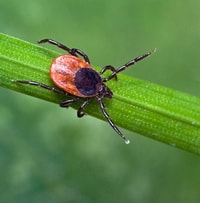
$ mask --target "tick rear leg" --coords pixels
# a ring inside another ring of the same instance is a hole
[[[79,57],[78,56],[78,55],[82,56],[86,62],[88,62],[90,65],[90,61],[88,56],[84,52],[79,49],[75,48],[70,48],[54,40],[50,39],[43,39],[37,42],[40,43],[49,43],[54,45],[64,50],[65,50],[72,55]]]
[[[56,93],[61,94],[68,95],[65,91],[58,89],[55,88],[42,83],[33,81],[21,80],[12,80],[12,82],[21,83],[31,85],[38,86],[45,89],[49,90]]]

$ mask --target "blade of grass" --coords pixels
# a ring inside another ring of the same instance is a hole
[[[164,87],[121,74],[119,74],[118,81],[113,80],[106,84],[115,92],[112,100],[104,99],[107,110],[113,120],[118,125],[133,132],[137,132],[141,134],[196,154],[200,154],[200,98],[199,98]],[[65,96],[59,95],[41,88],[33,86],[14,83],[11,81],[17,79],[37,81],[52,86],[54,86],[49,77],[49,68],[53,59],[60,54],[46,49],[40,46],[26,42],[4,34],[0,34],[0,86],[24,93],[50,102],[59,103],[67,97]],[[85,110],[87,114],[94,116],[101,119],[105,120],[103,117],[96,101],[92,100],[89,105]],[[78,108],[79,104],[75,104],[71,107]],[[95,68],[96,70],[100,70],[99,68]]]

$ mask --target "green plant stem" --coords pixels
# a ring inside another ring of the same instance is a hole
[[[112,99],[104,99],[105,105],[108,112],[115,123],[120,126],[131,131],[140,133],[141,134],[193,153],[200,154],[200,99],[196,97],[141,80],[121,74],[119,74],[118,81],[113,80],[107,83],[108,87],[113,90],[114,96]],[[59,95],[41,88],[29,85],[14,83],[11,81],[16,79],[37,81],[51,86],[55,86],[50,79],[49,74],[49,68],[52,60],[61,53],[51,51],[40,46],[23,41],[0,33],[0,85],[4,87],[52,102],[59,104],[62,100],[67,99],[66,96]],[[97,104],[96,100],[92,100],[89,105],[85,110],[86,113],[101,119],[105,120]],[[77,108],[81,103],[75,104],[71,107]],[[94,69],[99,70],[99,68]]]

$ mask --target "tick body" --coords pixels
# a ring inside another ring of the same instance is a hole
[[[102,82],[102,80],[99,73],[92,69],[91,65],[80,58],[77,57],[72,55],[61,55],[54,60],[51,65],[50,72],[50,76],[54,83],[69,94],[79,97],[90,98],[90,97],[94,97],[97,95],[101,88]]]
[[[104,116],[111,126],[116,132],[120,136],[124,139],[126,144],[130,142],[123,134],[114,123],[106,111],[105,106],[102,99],[105,98],[112,99],[113,95],[112,91],[107,87],[105,83],[112,79],[117,79],[117,74],[123,71],[128,67],[142,60],[152,54],[157,49],[153,49],[153,50],[133,59],[116,69],[110,65],[104,66],[100,72],[95,71],[90,64],[90,61],[87,55],[82,51],[78,49],[74,48],[70,48],[58,42],[51,39],[44,39],[38,42],[41,43],[49,43],[67,51],[69,54],[59,56],[53,60],[50,69],[50,76],[52,80],[58,88],[51,87],[42,83],[33,81],[21,80],[13,80],[13,82],[17,82],[32,85],[39,86],[46,89],[50,90],[59,94],[70,95],[75,97],[60,102],[60,107],[68,107],[72,103],[83,100],[77,112],[77,116],[80,117],[84,116],[83,110],[88,104],[89,100],[95,98],[97,101]],[[112,73],[106,78],[102,77],[102,74],[108,70]]]

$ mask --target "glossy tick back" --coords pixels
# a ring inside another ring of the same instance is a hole
[[[58,42],[51,39],[44,39],[38,42],[41,43],[49,43],[67,51],[69,54],[59,56],[53,60],[50,69],[50,76],[52,80],[59,88],[59,89],[49,86],[39,82],[23,80],[12,80],[15,82],[38,86],[52,91],[59,94],[72,95],[74,96],[74,98],[65,100],[60,103],[60,107],[67,107],[71,104],[80,100],[83,99],[83,102],[80,106],[77,112],[77,116],[80,117],[84,116],[83,110],[87,106],[90,99],[95,98],[99,104],[101,110],[104,116],[107,120],[111,126],[116,132],[120,136],[124,139],[126,144],[129,144],[130,142],[122,133],[114,123],[111,119],[106,110],[104,104],[102,100],[104,98],[112,98],[113,94],[111,90],[107,87],[105,83],[113,78],[117,79],[117,74],[123,71],[128,67],[135,64],[137,62],[142,60],[152,54],[157,49],[153,49],[153,50],[133,59],[116,69],[110,65],[104,66],[100,72],[95,71],[90,64],[90,61],[87,55],[82,51],[78,49],[74,48],[70,48]],[[102,78],[101,75],[109,69],[112,73],[106,78]]]

